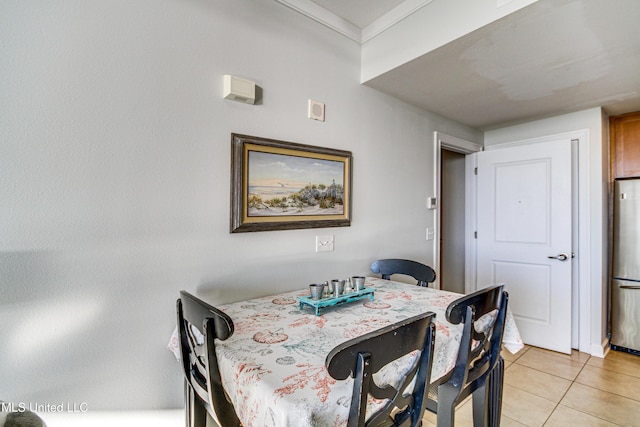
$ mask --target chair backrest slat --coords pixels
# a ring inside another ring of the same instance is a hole
[[[390,280],[391,276],[395,274],[401,274],[410,276],[418,281],[417,285],[424,286],[426,287],[430,283],[434,282],[436,278],[436,273],[431,267],[413,260],[399,259],[381,259],[373,262],[370,268],[373,273],[381,274],[382,279]]]
[[[349,417],[348,426],[388,425],[393,426],[407,425],[414,426],[420,425],[426,404],[427,383],[429,378],[433,359],[433,346],[435,338],[435,314],[428,312],[385,327],[343,343],[332,350],[327,357],[325,364],[331,376],[342,381],[350,376],[354,378],[354,389]],[[389,363],[412,353],[415,352],[417,360],[400,380],[400,384],[395,387],[387,384],[379,385],[375,383],[373,375]],[[376,399],[390,399],[387,403],[375,413],[369,415],[366,421],[366,399],[369,394]],[[412,394],[403,395],[404,391],[415,378],[415,383]],[[406,408],[393,418],[389,417],[394,407]]]

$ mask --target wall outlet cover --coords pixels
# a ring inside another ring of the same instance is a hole
[[[334,235],[316,235],[316,252],[321,252],[334,251]]]

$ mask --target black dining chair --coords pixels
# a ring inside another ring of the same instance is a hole
[[[233,405],[230,401],[223,388],[215,350],[216,340],[225,340],[232,336],[234,329],[233,321],[228,315],[185,291],[180,291],[180,297],[177,301],[177,317],[181,359],[185,377],[186,423],[187,427],[206,427],[207,412],[211,415],[221,427],[232,427],[241,426]]]
[[[381,259],[373,262],[370,268],[373,273],[381,274],[382,279],[390,280],[391,275],[400,274],[411,276],[417,280],[417,285],[425,287],[430,283],[434,282],[436,278],[436,273],[431,267],[415,261],[403,259]]]
[[[402,426],[421,426],[426,403],[426,397],[433,358],[435,334],[435,313],[427,312],[358,337],[339,345],[330,352],[326,359],[325,364],[329,373],[334,379],[343,380],[351,376],[354,380],[351,402],[347,427]],[[397,386],[387,385],[380,386],[375,382],[374,374],[386,365],[416,350],[420,351],[419,356]],[[369,394],[375,399],[389,399],[382,408],[366,416],[367,400]],[[405,394],[407,387],[415,380],[413,391]]]
[[[471,393],[472,397],[474,427],[498,427],[500,423],[502,400],[502,390],[504,375],[504,360],[500,354],[509,294],[503,290],[503,285],[495,285],[472,293],[450,303],[445,314],[447,321],[453,324],[463,323],[463,332],[455,367],[443,378],[430,385],[427,409],[437,414],[437,427],[454,427],[455,407]]]

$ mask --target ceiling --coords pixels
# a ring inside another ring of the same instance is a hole
[[[326,9],[332,13],[352,23],[361,29],[366,27],[378,19],[387,14],[406,0],[311,0],[316,4]]]
[[[476,128],[485,130],[521,122],[602,106],[609,115],[616,115],[640,110],[640,0],[540,0],[452,42],[370,80],[365,84],[419,107]],[[360,30],[362,43],[419,8],[428,4],[430,0],[305,0],[318,8],[306,16],[323,15],[318,21],[328,21],[330,16],[351,25],[350,34],[342,33],[355,40]],[[288,0],[277,0],[286,4]]]

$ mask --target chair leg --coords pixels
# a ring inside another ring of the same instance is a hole
[[[446,384],[438,388],[437,418],[437,427],[453,427],[455,420],[455,407],[456,405],[455,400],[458,395],[458,390],[448,388]]]
[[[455,407],[447,405],[442,405],[438,404],[437,421],[437,427],[453,427],[454,425]]]
[[[489,412],[488,407],[489,404],[487,390],[487,385],[486,383],[483,385],[478,387],[472,394],[473,422],[474,427],[489,427],[488,416]]]
[[[192,399],[191,394],[190,387],[187,381],[185,379],[184,386],[184,390],[185,412],[185,427],[191,427],[191,413],[193,404],[192,403]]]
[[[503,392],[504,372],[504,360],[501,355],[496,365],[488,377],[487,382],[487,388],[489,395],[488,412],[489,427],[499,427],[501,420],[501,413]]]
[[[487,376],[485,384],[481,386],[473,392],[473,413],[474,427],[499,427],[501,420],[502,396],[504,373],[504,361],[501,356],[493,370]]]
[[[207,412],[205,407],[189,384],[185,382],[185,403],[186,423],[186,427],[206,427],[207,417]]]

